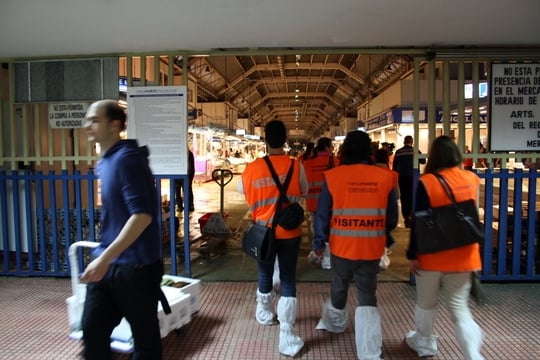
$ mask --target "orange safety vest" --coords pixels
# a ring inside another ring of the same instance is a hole
[[[323,180],[323,172],[333,167],[330,161],[331,158],[329,153],[321,154],[320,152],[317,157],[308,159],[304,161],[304,167],[309,186],[308,194],[306,196],[306,209],[310,212],[315,212],[317,208],[317,202],[322,188]]]
[[[378,260],[383,255],[386,241],[386,212],[388,204],[388,196],[394,188],[394,179],[392,174],[388,171],[372,165],[360,164],[342,165],[323,173],[332,199],[332,211],[329,240],[331,253],[339,257],[351,260]]]
[[[256,223],[264,226],[271,227],[277,204],[279,197],[279,191],[274,181],[266,163],[263,158],[258,158],[246,166],[245,170],[242,174],[242,182],[245,196],[252,218]],[[302,196],[299,179],[300,169],[300,161],[290,159],[288,155],[274,155],[269,157],[276,173],[283,184],[292,161],[294,164],[294,168],[290,183],[286,193],[290,202],[299,202]],[[276,226],[276,239],[289,239],[301,236],[301,227],[291,230],[287,230],[278,225]]]
[[[422,254],[417,256],[420,267],[425,270],[448,272],[454,272],[477,271],[482,268],[480,254],[479,244],[474,244],[429,254]],[[458,167],[442,170],[440,173],[447,182],[453,193],[457,202],[461,202],[471,199],[477,201],[478,192],[480,181],[479,177],[473,172],[460,169]],[[439,181],[433,174],[424,174],[420,178],[425,188],[429,198],[430,206],[435,207],[447,205],[451,202]]]

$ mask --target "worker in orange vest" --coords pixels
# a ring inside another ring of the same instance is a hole
[[[348,323],[347,298],[349,285],[354,278],[358,296],[358,306],[355,312],[355,331],[356,347],[358,359],[380,359],[382,352],[382,338],[381,321],[377,305],[376,290],[380,259],[384,252],[387,233],[396,227],[398,219],[398,210],[394,176],[387,170],[371,165],[371,150],[370,139],[366,132],[357,130],[348,133],[344,141],[342,151],[342,160],[340,166],[325,172],[317,210],[315,214],[315,233],[312,249],[318,256],[322,256],[327,241],[329,241],[331,256],[331,265],[333,274],[329,300],[323,306],[321,318],[316,328],[336,333],[343,333]]]
[[[274,263],[266,263],[258,262],[258,279],[256,319],[261,325],[273,325],[278,323],[275,318],[274,303],[275,296],[281,295],[277,304],[277,318],[280,327],[279,342],[279,353],[289,356],[294,356],[300,351],[304,344],[303,340],[294,331],[297,307],[296,290],[296,270],[301,238],[301,226],[288,231],[278,224],[275,230],[274,247],[279,266],[280,288],[280,294],[274,294],[273,289],[273,283]],[[258,158],[247,165],[242,175],[241,185],[243,189],[237,189],[244,193],[253,221],[271,228],[280,194],[267,164],[263,158]],[[292,162],[293,172],[287,191],[288,200],[297,203],[308,190],[307,182],[301,162],[290,158],[284,151],[287,130],[283,122],[279,120],[271,120],[265,127],[265,139],[268,157],[279,179],[284,182]]]
[[[435,356],[437,350],[436,337],[432,332],[437,313],[438,293],[442,293],[455,326],[457,339],[466,359],[481,360],[480,348],[482,343],[482,331],[473,318],[468,304],[471,286],[471,273],[482,269],[478,243],[448,250],[425,254],[418,254],[415,239],[415,229],[413,225],[407,255],[410,270],[416,277],[417,302],[415,308],[415,330],[406,334],[406,341],[409,347],[417,352],[419,357]],[[457,202],[471,200],[478,202],[480,179],[474,172],[460,169],[462,155],[454,141],[449,136],[441,136],[435,139],[431,147],[425,172],[420,178],[416,193],[415,211],[427,210],[431,207],[438,207],[451,204],[451,201],[438,179],[432,174],[437,173],[444,177],[454,195]]]
[[[310,218],[312,219],[309,225],[313,226],[313,215],[317,208],[317,203],[322,186],[323,178],[323,172],[332,168],[335,166],[335,160],[333,154],[333,148],[332,139],[325,137],[321,137],[317,142],[317,144],[314,150],[314,156],[304,161],[304,165],[309,186],[308,194],[306,196],[306,208],[311,214]],[[330,253],[328,245],[327,247],[321,261],[321,268],[327,270],[331,268],[330,261]],[[311,233],[313,234],[313,229],[311,229]]]

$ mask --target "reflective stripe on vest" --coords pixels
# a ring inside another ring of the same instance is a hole
[[[276,207],[279,197],[279,191],[271,175],[267,165],[263,159],[259,158],[248,164],[242,175],[242,182],[247,203],[253,219],[255,223],[269,227],[271,226]],[[299,162],[294,161],[294,169],[287,193],[288,199],[292,202],[298,202],[302,197],[299,182]],[[269,156],[273,166],[281,182],[284,182],[292,160],[286,155]],[[300,236],[300,228],[291,230],[286,230],[278,226],[276,229],[276,238],[285,239]]]
[[[327,184],[332,200],[333,207],[330,225],[330,251],[336,256],[352,260],[373,260],[378,259],[383,255],[386,238],[386,212],[388,205],[388,196],[394,187],[392,174],[385,170],[372,165],[355,164],[353,165],[342,165],[324,173]]]
[[[306,207],[308,211],[312,212],[316,212],[317,202],[322,189],[323,181],[323,172],[329,169],[330,158],[329,154],[325,154],[320,154],[316,157],[304,161],[304,167],[305,169],[309,187],[308,193],[305,198],[306,198]]]

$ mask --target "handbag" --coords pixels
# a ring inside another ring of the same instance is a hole
[[[477,208],[472,199],[458,203],[446,181],[441,175],[434,173],[441,184],[452,203],[446,206],[434,207],[427,210],[417,211],[414,214],[415,238],[418,254],[427,254],[447,250],[484,241],[484,235],[480,223]]]
[[[471,286],[470,295],[473,300],[479,305],[481,306],[486,304],[487,302],[487,297],[485,291],[481,282],[479,278],[479,273],[475,271],[474,271],[472,272],[471,273]]]
[[[243,235],[242,242],[242,250],[248,255],[263,263],[274,263],[274,241],[275,227],[271,228],[254,223],[248,224],[248,226]]]

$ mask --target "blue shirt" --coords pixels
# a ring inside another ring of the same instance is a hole
[[[152,215],[152,222],[130,246],[111,263],[115,264],[135,264],[144,265],[153,263],[161,259],[161,246],[160,231],[157,220],[160,202],[155,185],[155,180],[150,168],[148,158],[149,153],[147,147],[138,147],[137,140],[121,140],[114,145],[104,153],[97,166],[97,170],[101,183],[102,212],[101,217],[100,246],[94,250],[94,255],[98,255],[115,240],[131,215],[143,213]]]
[[[413,177],[413,167],[414,149],[411,145],[406,145],[396,151],[394,156],[392,170],[397,172],[400,177]],[[419,164],[425,164],[427,160],[423,159],[419,159]],[[417,154],[422,154],[419,150]]]

